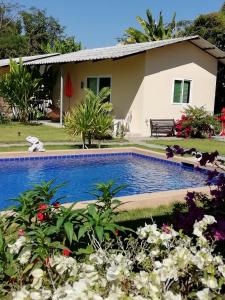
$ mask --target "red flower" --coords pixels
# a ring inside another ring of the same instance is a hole
[[[42,213],[38,213],[37,216],[38,220],[43,221],[45,219],[45,215]]]
[[[25,232],[21,227],[18,231],[19,236],[24,236],[25,234]]]
[[[54,208],[58,209],[60,207],[60,203],[58,202],[54,202],[53,204]]]
[[[119,234],[119,230],[117,228],[115,231],[116,236],[120,235]]]
[[[73,252],[72,251],[68,249],[64,249],[63,251],[63,255],[66,256],[71,256],[69,255]]]
[[[38,210],[42,210],[40,211],[47,209],[48,207],[48,205],[46,204],[40,204]]]

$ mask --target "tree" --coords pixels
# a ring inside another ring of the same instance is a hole
[[[86,146],[86,139],[88,139],[89,145],[90,147],[92,138],[97,138],[100,140],[105,136],[111,133],[112,129],[113,121],[112,115],[110,113],[112,109],[112,105],[106,101],[110,94],[110,88],[103,88],[97,96],[92,90],[85,89],[85,94],[84,101],[74,107],[72,111],[67,114],[65,120],[65,127],[67,132],[72,136],[81,135],[84,149]]]
[[[192,22],[183,27],[179,34],[181,36],[199,35],[210,42],[215,45],[222,50],[225,51],[225,2],[220,11],[199,16]],[[218,71],[216,91],[215,112],[218,113],[221,111],[222,107],[225,107],[225,66],[220,62],[218,66]]]
[[[132,43],[138,43],[151,41],[155,41],[159,40],[168,39],[173,37],[173,33],[176,27],[176,23],[175,18],[176,18],[176,14],[175,13],[173,17],[171,23],[170,23],[166,25],[164,23],[162,12],[160,12],[158,24],[157,23],[153,18],[151,11],[148,8],[146,11],[147,20],[145,20],[139,16],[136,17],[137,22],[139,23],[142,28],[143,31],[139,30],[135,28],[131,27],[125,30],[125,34],[123,38],[119,39],[121,41],[127,44]]]
[[[27,54],[27,42],[26,37],[20,34],[22,29],[20,20],[19,15],[20,5],[6,1],[7,0],[2,0],[0,3],[0,58],[10,57],[20,56],[21,55]]]
[[[81,43],[78,43],[76,42],[74,37],[68,37],[61,41],[57,40],[54,41],[52,46],[48,41],[48,45],[44,45],[43,50],[46,53],[59,53],[64,54],[69,52],[73,52],[81,50]]]
[[[5,101],[9,104],[11,108],[17,108],[19,120],[26,123],[29,121],[29,116],[31,112],[33,112],[32,104],[34,95],[38,90],[40,88],[41,80],[40,78],[34,78],[32,72],[27,69],[27,67],[22,64],[22,59],[18,64],[11,59],[10,66],[10,72],[2,76],[0,80],[0,96],[4,98]]]
[[[74,37],[69,37],[65,35],[65,29],[53,16],[48,16],[45,10],[41,10],[34,7],[24,10],[20,5],[12,3],[7,0],[0,0],[0,58],[18,57],[39,54],[57,52],[64,53],[76,51],[81,48],[81,44],[75,41]]]

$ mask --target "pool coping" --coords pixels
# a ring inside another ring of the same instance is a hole
[[[94,157],[100,154],[104,155],[128,154],[135,154],[138,156],[148,156],[154,159],[155,158],[163,161],[169,164],[175,165],[179,165],[183,162],[190,163],[195,166],[195,159],[188,157],[175,157],[169,160],[166,159],[165,154],[159,153],[151,150],[134,147],[123,147],[121,148],[112,148],[76,150],[52,150],[44,152],[36,152],[32,153],[26,152],[6,152],[0,153],[0,161],[17,161],[58,158],[85,157]],[[117,197],[122,203],[120,210],[127,210],[149,208],[155,208],[162,205],[167,206],[173,203],[178,201],[183,202],[186,194],[188,191],[190,192],[194,191],[201,192],[208,194],[210,193],[209,187],[205,186],[204,187],[186,188],[184,189],[163,191],[150,193],[139,194]],[[95,200],[87,201],[80,201],[76,202],[75,209],[83,208],[90,203],[94,203]],[[63,205],[67,207],[71,205],[71,203],[63,203]],[[202,170],[208,170],[213,168],[207,167],[203,167]]]

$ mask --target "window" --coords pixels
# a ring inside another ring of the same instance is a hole
[[[173,103],[189,103],[190,99],[190,95],[191,81],[189,80],[175,80],[174,83],[173,101]]]
[[[98,94],[102,88],[107,87],[111,88],[111,77],[88,77],[87,80],[87,88],[91,89],[95,94]],[[110,96],[108,100],[109,102],[110,100]]]

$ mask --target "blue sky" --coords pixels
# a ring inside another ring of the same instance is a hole
[[[138,27],[135,18],[138,14],[139,15],[144,17],[146,8],[150,8],[156,18],[162,9],[166,21],[170,20],[175,11],[177,14],[177,20],[182,19],[194,19],[197,15],[218,10],[224,2],[224,0],[152,0],[66,0],[17,0],[17,2],[28,7],[33,6],[47,10],[48,14],[58,19],[62,25],[66,26],[66,33],[75,36],[77,40],[81,41],[83,46],[89,48],[114,45],[116,42],[116,38],[122,36],[123,30],[131,26]]]

